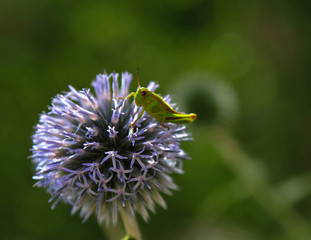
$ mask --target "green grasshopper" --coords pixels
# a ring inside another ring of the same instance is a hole
[[[143,109],[137,118],[130,126],[134,126],[138,120],[142,117],[143,113],[146,112],[152,117],[161,122],[164,127],[164,122],[169,122],[179,124],[185,124],[193,122],[197,117],[197,115],[193,113],[187,114],[181,113],[176,111],[171,108],[169,104],[164,101],[163,98],[146,88],[140,86],[138,67],[137,70],[137,74],[138,88],[136,92],[132,92],[126,97],[121,99],[129,99],[130,97],[134,97],[135,104],[139,107],[143,106],[142,107]]]

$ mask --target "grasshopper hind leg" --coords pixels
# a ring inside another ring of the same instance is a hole
[[[143,117],[144,112],[143,108],[136,120],[129,125],[131,127],[133,127],[140,118],[141,120],[142,115]]]

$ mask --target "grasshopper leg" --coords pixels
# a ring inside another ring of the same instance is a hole
[[[128,99],[136,94],[134,93],[136,92],[134,92],[130,93],[127,97],[118,97],[118,102],[121,98],[124,102],[124,100]]]
[[[161,125],[169,130],[170,130],[170,127],[162,122],[161,121]]]
[[[167,114],[164,114],[162,119],[161,124],[162,126],[168,128],[166,129],[170,130],[169,126],[164,124],[165,119],[166,115]]]
[[[133,127],[139,119],[141,119],[142,116],[144,112],[144,110],[142,110],[137,118],[134,122],[130,124],[130,127]]]

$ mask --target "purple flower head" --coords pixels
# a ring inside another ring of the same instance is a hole
[[[36,166],[36,174],[33,178],[37,181],[35,186],[44,187],[51,195],[52,209],[60,202],[65,202],[72,205],[72,214],[80,210],[80,216],[86,220],[92,213],[96,213],[99,223],[105,221],[108,225],[111,220],[115,224],[121,207],[126,213],[134,217],[137,211],[144,219],[148,219],[148,209],[154,212],[155,204],[165,207],[165,203],[159,192],[170,193],[171,189],[177,188],[170,176],[171,172],[182,173],[182,164],[184,160],[189,158],[180,147],[180,142],[191,139],[184,126],[171,123],[167,123],[169,128],[164,127],[153,118],[145,113],[141,119],[132,127],[130,125],[138,116],[142,109],[138,108],[133,101],[123,100],[118,97],[127,97],[132,78],[132,74],[126,73],[121,74],[121,86],[119,87],[117,72],[109,75],[100,73],[92,84],[96,94],[91,93],[90,89],[77,90],[71,86],[69,92],[63,95],[59,94],[53,100],[48,113],[42,113],[33,138],[32,158]],[[153,92],[158,86],[154,81],[147,86]],[[169,99],[168,95],[165,99]]]

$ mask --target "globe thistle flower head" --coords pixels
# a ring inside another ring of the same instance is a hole
[[[88,89],[78,91],[73,87],[69,85],[69,92],[57,95],[53,100],[48,113],[42,113],[33,138],[32,157],[33,161],[36,165],[36,174],[33,178],[37,181],[35,186],[45,188],[51,195],[52,209],[60,202],[72,204],[72,214],[80,210],[80,216],[86,220],[92,213],[96,213],[99,223],[105,221],[107,226],[111,221],[116,224],[120,207],[133,218],[137,212],[146,220],[148,219],[148,210],[154,211],[156,203],[165,208],[165,203],[160,193],[170,194],[170,190],[177,188],[170,175],[174,173],[182,173],[182,165],[184,160],[189,158],[180,147],[180,142],[191,139],[184,126],[171,123],[167,123],[168,128],[163,126],[153,118],[145,113],[132,127],[131,125],[137,118],[142,109],[138,108],[134,102],[120,98],[128,96],[132,75],[128,73],[121,74],[121,85],[119,86],[117,73],[111,74],[99,74],[92,84],[95,94]],[[154,82],[149,82],[148,90],[155,91],[159,85]],[[165,101],[171,104],[170,96],[165,96]]]

